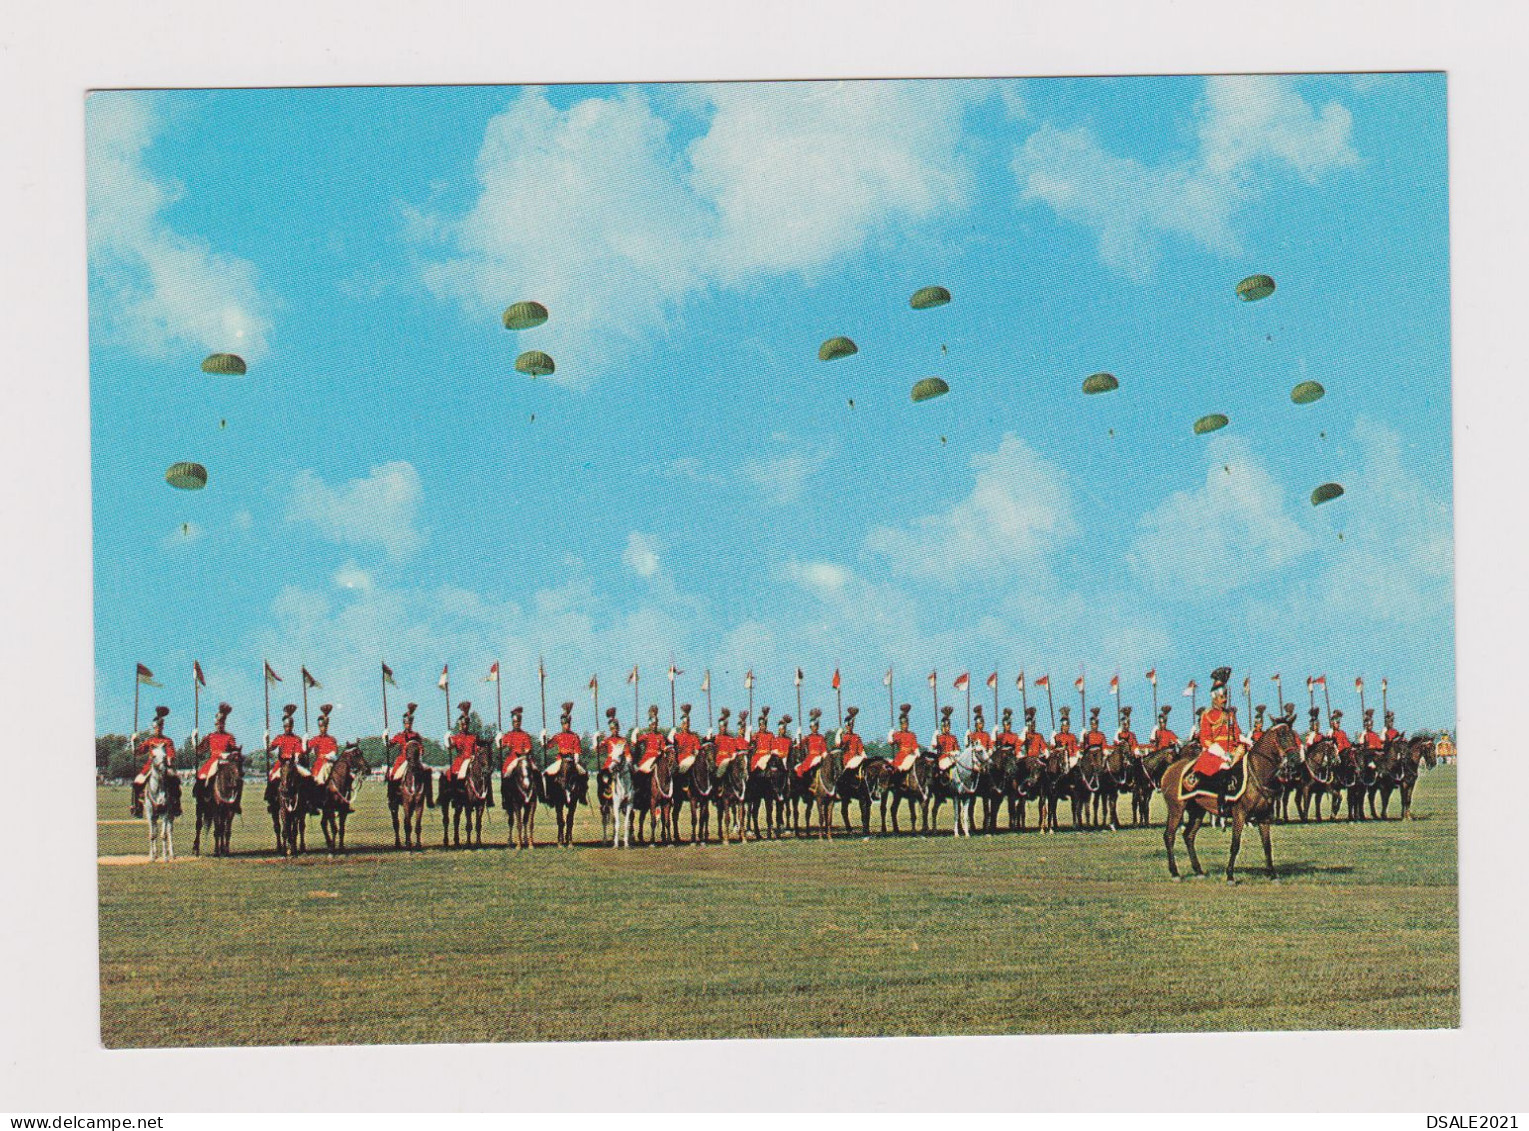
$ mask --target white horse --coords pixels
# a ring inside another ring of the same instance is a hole
[[[977,795],[980,775],[985,762],[986,752],[981,746],[966,745],[958,751],[954,762],[949,771],[949,783],[954,812],[954,828],[953,835],[970,837],[974,820],[975,799]]]
[[[634,788],[632,762],[629,752],[625,750],[615,759],[611,769],[610,787],[611,791],[611,810],[613,821],[612,847],[630,848],[629,838],[632,819]]]
[[[143,794],[144,816],[149,827],[150,862],[162,858],[167,862],[174,859],[173,830],[174,819],[172,814],[168,786],[170,767],[164,746],[154,748]]]

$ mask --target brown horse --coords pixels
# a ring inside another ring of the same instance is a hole
[[[711,811],[717,792],[718,783],[715,778],[715,744],[708,740],[703,742],[689,770],[684,773],[684,794],[689,803],[691,842],[695,844],[703,844],[709,839]]]
[[[748,754],[740,753],[730,758],[723,767],[715,771],[714,803],[716,807],[719,840],[722,844],[727,842],[730,829],[734,834],[735,843],[743,843],[745,830],[745,809],[748,780],[747,766]]]
[[[806,776],[809,790],[809,805],[815,804],[816,809],[818,832],[821,837],[831,840],[833,833],[833,804],[838,798],[838,786],[842,776],[842,757],[836,752],[830,751],[823,756],[817,767]],[[809,811],[809,823],[812,815]]]
[[[1432,769],[1436,764],[1436,751],[1435,740],[1431,737],[1418,736],[1409,740],[1400,736],[1392,742],[1397,747],[1395,758],[1399,771],[1396,776],[1396,787],[1399,791],[1402,807],[1401,820],[1413,819],[1411,806],[1413,794],[1420,771],[1420,764]],[[1390,791],[1382,785],[1382,814],[1384,818],[1389,800]]]
[[[395,837],[395,848],[422,848],[422,825],[425,808],[432,802],[433,771],[422,762],[422,744],[416,739],[410,739],[405,748],[405,771],[402,779],[394,783],[395,788],[390,791],[390,807]],[[402,841],[400,841],[400,809],[402,813]]]
[[[673,749],[666,746],[653,763],[652,771],[646,775],[648,779],[648,811],[646,815],[651,817],[651,825],[649,829],[650,842],[667,844],[676,840],[674,815],[675,795],[676,759]],[[639,813],[638,830],[638,842],[643,842],[643,818],[645,814]]]
[[[534,849],[534,829],[536,813],[541,795],[540,773],[533,758],[528,754],[519,757],[508,775],[501,775],[500,786],[502,805],[506,812],[509,829],[508,845],[519,849]]]
[[[901,803],[907,801],[910,815],[910,832],[917,833],[922,819],[922,831],[927,835],[931,830],[931,806],[937,773],[937,759],[931,755],[921,751],[906,770],[889,769],[887,787],[882,796],[881,811],[881,832],[886,833],[887,813],[890,804],[893,833],[899,833],[898,812]]]
[[[322,829],[329,852],[343,853],[347,819],[352,807],[352,800],[370,768],[363,755],[359,743],[352,740],[343,748],[318,793],[318,802]]]
[[[443,773],[439,801],[443,819],[443,847],[448,845],[461,846],[463,818],[465,813],[467,844],[468,848],[482,846],[482,826],[486,810],[493,805],[492,779],[489,767],[489,747],[481,741],[474,744],[474,752],[459,778],[448,780]]]
[[[305,844],[302,836],[306,815],[306,778],[299,772],[295,759],[283,759],[279,765],[275,786],[272,815],[277,832],[277,850],[279,855],[296,856],[305,850]]]
[[[1150,825],[1150,811],[1152,798],[1156,791],[1159,774],[1154,774],[1149,765],[1152,758],[1151,752],[1137,756],[1134,752],[1129,762],[1131,803],[1131,817],[1133,827],[1144,827]],[[1170,753],[1168,761],[1174,760]]]
[[[869,816],[873,804],[879,803],[886,789],[888,778],[888,764],[885,758],[868,757],[855,768],[841,770],[836,789],[845,833],[851,833],[850,806],[857,801],[860,809],[862,835],[868,838],[870,834]],[[840,760],[842,767],[843,751],[833,750],[829,756]]]
[[[1240,796],[1224,803],[1218,797],[1195,793],[1185,796],[1183,792],[1184,775],[1194,763],[1190,757],[1183,757],[1167,766],[1160,786],[1168,809],[1164,838],[1170,876],[1177,881],[1180,877],[1174,854],[1175,839],[1182,823],[1184,841],[1195,876],[1205,876],[1195,850],[1195,838],[1202,821],[1210,815],[1230,815],[1231,840],[1225,876],[1228,883],[1235,883],[1235,865],[1245,824],[1251,820],[1258,826],[1269,878],[1277,881],[1278,877],[1273,864],[1270,831],[1276,788],[1275,779],[1282,763],[1289,754],[1299,749],[1300,741],[1286,719],[1279,719],[1258,740],[1244,758],[1245,785]]]
[[[197,832],[194,841],[194,854],[199,854],[199,840],[204,818],[212,836],[214,857],[231,855],[231,831],[234,816],[239,813],[243,787],[243,757],[242,748],[235,746],[230,748],[211,776],[194,787],[199,792],[197,800]]]
[[[557,845],[562,846],[572,846],[575,815],[579,805],[587,800],[588,775],[576,761],[560,766],[557,760],[542,773],[543,801],[553,808],[557,829]]]
[[[786,779],[789,772],[784,759],[777,753],[772,752],[757,769],[748,769],[745,792],[748,823],[756,840],[762,839],[759,818],[761,807],[765,815],[764,838],[775,839],[783,834],[780,818],[783,812],[783,803],[788,786]],[[737,757],[752,760],[752,754],[746,751]]]
[[[1303,823],[1310,819],[1321,822],[1322,799],[1334,790],[1334,770],[1337,759],[1336,747],[1330,739],[1321,738],[1300,752],[1300,769],[1294,787],[1298,817]],[[1333,805],[1335,815],[1337,808],[1337,795],[1335,793]]]

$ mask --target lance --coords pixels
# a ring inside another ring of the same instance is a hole
[[[1086,679],[1081,673],[1076,685],[1080,696],[1080,708],[1079,733],[1082,733],[1083,721],[1087,718],[1086,699]]]
[[[929,680],[933,697],[934,712],[933,717],[935,726],[938,727],[939,713],[938,686],[937,669],[930,674]]]
[[[1365,706],[1364,687],[1362,676],[1356,679],[1356,688],[1359,694],[1361,723],[1362,723]]]
[[[305,666],[300,665],[301,669],[300,681],[302,688],[303,714],[304,723],[303,732],[305,741],[309,733],[308,688],[310,679]],[[448,728],[450,722],[448,705]]]
[[[390,727],[387,696],[387,689],[389,669],[383,660],[381,680],[382,704],[384,719],[383,735],[385,742],[389,734]]]
[[[1051,727],[1054,733],[1056,725],[1054,705],[1052,692],[1048,674],[1042,681],[1046,685],[1048,704],[1048,711]]]
[[[750,727],[756,726],[757,722],[754,712],[754,698],[753,694],[754,680],[751,668],[746,675],[745,681],[748,694],[748,706]]]
[[[999,706],[998,683],[996,668],[990,684],[994,694],[994,708],[993,721],[996,728],[999,718]]]
[[[801,730],[801,722],[803,714],[803,704],[801,687],[803,675],[802,670],[798,667],[795,681],[796,689],[796,695],[798,707],[797,714],[797,736],[800,740]]]
[[[834,689],[836,693],[836,702],[838,718],[838,726],[842,731],[843,725],[842,682],[840,677],[839,670],[835,668],[834,683]]]
[[[540,695],[541,723],[541,731],[544,736],[547,728],[545,692],[545,672],[543,658],[539,655],[538,664],[538,671]],[[545,738],[543,744],[545,752]]]
[[[671,730],[677,726],[676,687],[675,687],[678,671],[671,653],[671,666],[668,673],[668,677],[671,685]]]
[[[1322,685],[1324,689],[1324,699],[1328,716],[1330,730],[1332,725],[1332,711],[1330,699],[1330,693],[1325,676],[1322,679]]]
[[[1027,692],[1027,685],[1023,671],[1019,675],[1017,682],[1018,688],[1021,692],[1022,700],[1022,713],[1021,717],[1024,718],[1028,711]]]
[[[1315,705],[1314,700],[1314,681],[1312,677],[1308,676],[1306,683],[1308,691],[1309,709],[1314,709]]]
[[[443,670],[440,682],[444,701],[446,731],[449,737],[452,727],[452,722],[449,683],[449,665],[443,665]]]
[[[965,690],[966,700],[966,716],[965,729],[968,734],[971,730],[971,702],[970,677],[968,673]]]
[[[1281,677],[1278,672],[1271,678],[1276,685],[1276,691],[1278,703],[1277,711],[1282,716],[1284,712],[1284,706]]]
[[[1191,680],[1192,719],[1197,715],[1197,683]]]
[[[640,716],[640,671],[638,666],[634,665],[629,681],[634,689],[634,707],[632,719],[632,727],[635,732]]]
[[[269,694],[271,669],[268,660],[263,660],[262,682],[264,687],[264,716],[265,754],[265,766],[267,777],[269,777],[270,761],[270,744],[269,740],[270,724],[270,698]]]
[[[497,659],[494,664],[496,697],[496,731],[502,734],[502,684],[500,663]]]
[[[194,663],[193,685],[194,703],[194,723],[193,734],[194,738],[199,736],[199,690],[200,682],[197,677],[198,669]]]
[[[708,724],[708,732],[714,734],[715,730],[712,701],[709,669],[705,669],[702,687],[706,697]]]
[[[592,731],[595,737],[595,742],[598,746],[600,734],[599,684],[597,675],[592,675],[589,685],[593,695],[594,719]]]
[[[1383,727],[1384,725],[1384,716],[1389,713],[1387,697],[1388,691],[1388,683],[1387,679],[1383,677],[1381,687],[1382,687],[1383,709]]]
[[[1250,686],[1250,676],[1245,676],[1244,683],[1244,688],[1247,707],[1247,717],[1250,727],[1253,716],[1253,710]]]
[[[139,722],[139,698],[142,679],[139,670],[143,666],[138,664],[138,669],[135,669],[133,718],[132,735],[137,735]],[[132,739],[129,739],[129,747],[132,747]]]
[[[1147,676],[1152,687],[1153,705],[1153,714],[1154,726],[1158,717],[1159,709],[1157,676],[1155,668],[1150,670]]]
[[[1121,728],[1122,724],[1119,681],[1118,671],[1111,683],[1112,688],[1116,702],[1117,714],[1117,731]]]
[[[894,698],[893,681],[893,670],[890,666],[884,680],[888,694],[889,720],[889,730],[895,726]]]

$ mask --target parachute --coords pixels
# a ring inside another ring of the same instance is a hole
[[[551,374],[556,371],[553,359],[547,354],[540,351],[532,350],[521,354],[516,360],[515,365],[516,370],[534,378]]]
[[[1091,375],[1084,380],[1081,390],[1086,394],[1097,394],[1118,389],[1120,383],[1112,374],[1104,372]]]
[[[949,386],[943,379],[936,377],[929,377],[918,381],[911,389],[911,399],[916,403],[931,399],[949,393]]]
[[[1311,504],[1316,507],[1344,495],[1344,489],[1339,483],[1331,482],[1319,486],[1312,491],[1311,498]]]
[[[1193,427],[1195,435],[1201,435],[1210,433],[1225,427],[1229,422],[1229,418],[1223,414],[1216,413],[1203,416],[1196,421]]]
[[[170,486],[185,490],[199,490],[205,487],[208,476],[204,466],[193,462],[176,462],[165,471],[165,480]]]
[[[849,337],[839,336],[828,339],[822,343],[818,352],[818,356],[821,361],[830,361],[850,356],[858,352],[858,347]]]
[[[1245,301],[1251,302],[1265,298],[1275,292],[1276,284],[1272,277],[1264,274],[1255,274],[1244,279],[1237,284],[1236,291],[1238,297]]]
[[[245,361],[237,355],[228,353],[215,353],[207,357],[201,364],[202,371],[211,374],[234,375],[246,375],[247,369]]]
[[[950,291],[941,286],[928,286],[918,290],[911,296],[910,303],[911,307],[916,310],[923,310],[945,305],[951,301]]]
[[[1294,403],[1303,405],[1312,403],[1322,398],[1325,394],[1325,389],[1321,384],[1315,381],[1305,381],[1296,385],[1291,392],[1291,398]]]
[[[530,329],[545,323],[550,315],[545,306],[535,301],[522,301],[512,305],[505,310],[503,316],[504,329],[515,331]]]

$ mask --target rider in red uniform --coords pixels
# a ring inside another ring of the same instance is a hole
[[[722,707],[718,714],[718,732],[713,740],[716,753],[716,769],[720,773],[729,762],[743,750],[746,744],[742,738],[731,733],[729,728],[730,708]],[[744,720],[740,717],[740,727]]]
[[[1026,726],[1022,741],[1022,751],[1025,758],[1030,759],[1041,759],[1047,754],[1047,744],[1045,738],[1037,729],[1037,708],[1027,706],[1024,711]]]
[[[994,744],[992,735],[986,730],[982,706],[978,704],[973,706],[973,721],[972,728],[966,736],[967,744],[979,748],[985,752],[991,752]]]
[[[534,748],[534,739],[522,726],[523,710],[522,706],[513,706],[511,712],[511,728],[500,736],[498,743],[499,749],[503,757],[501,772],[502,776],[509,776],[514,770],[519,759],[532,755]]]
[[[783,714],[777,722],[777,731],[773,739],[774,752],[780,759],[783,766],[789,766],[793,743],[788,730],[794,718],[789,714]]]
[[[1331,711],[1330,722],[1331,731],[1329,736],[1333,742],[1340,757],[1352,762],[1355,760],[1352,742],[1340,725],[1343,714],[1341,710]]]
[[[758,724],[750,743],[749,773],[753,773],[762,768],[775,753],[774,735],[769,730],[768,722],[770,707],[762,706],[758,714]]]
[[[1070,730],[1070,709],[1065,705],[1059,709],[1060,721],[1060,730],[1053,735],[1052,747],[1062,751],[1066,759],[1066,768],[1071,769],[1081,757],[1078,736]]]
[[[170,776],[175,776],[174,761],[176,754],[174,743],[164,732],[164,720],[170,712],[168,707],[157,705],[150,735],[136,745],[136,753],[145,758],[144,766],[132,782],[132,797],[130,809],[132,816],[143,816],[142,800],[144,788],[147,783],[156,749],[165,749],[167,771]]]
[[[892,770],[897,771],[905,771],[911,768],[920,752],[920,743],[917,735],[910,728],[911,705],[905,703],[900,706],[898,729],[890,733],[888,741],[892,748]]]
[[[199,781],[204,781],[214,774],[218,764],[223,757],[237,746],[235,738],[226,728],[226,721],[232,710],[230,705],[225,702],[219,704],[215,718],[215,728],[204,741],[207,756],[197,769],[195,777]]]
[[[309,740],[305,750],[315,782],[322,785],[327,779],[333,764],[338,758],[339,743],[328,732],[330,715],[333,709],[332,704],[322,704],[319,709],[317,717],[318,734]]]
[[[948,705],[941,708],[941,716],[939,730],[933,739],[932,746],[937,755],[937,767],[942,771],[950,768],[956,762],[956,754],[960,746],[959,740],[951,731],[951,718],[954,708]]]
[[[1107,737],[1099,727],[1100,707],[1090,708],[1090,718],[1089,729],[1083,736],[1080,744],[1084,747],[1098,747],[1101,751],[1109,745]]]
[[[1021,749],[1022,743],[1021,736],[1012,730],[1013,712],[1011,708],[1004,708],[1001,717],[1001,729],[993,738],[994,750],[1001,750],[1006,749],[1017,755]]]
[[[1120,722],[1115,739],[1116,743],[1125,743],[1127,747],[1127,752],[1135,756],[1139,751],[1139,743],[1137,737],[1131,727],[1131,706],[1127,705],[1120,708]]]
[[[572,728],[573,702],[562,703],[560,732],[552,736],[546,747],[552,754],[552,758],[544,772],[547,777],[556,778],[566,770],[571,776],[583,772],[579,760],[583,752],[582,739]]]
[[[1231,668],[1223,667],[1212,672],[1211,705],[1200,718],[1197,733],[1202,752],[1192,768],[1203,777],[1210,777],[1230,765],[1241,739],[1234,712],[1228,709],[1227,683],[1231,674]]]
[[[478,737],[472,732],[470,719],[471,703],[465,700],[458,704],[459,713],[455,732],[448,737],[446,745],[452,759],[444,775],[446,780],[459,780],[465,776],[476,754],[478,747]]]
[[[270,741],[268,749],[275,757],[268,775],[270,781],[275,782],[282,763],[291,762],[297,770],[305,776],[310,776],[298,759],[304,748],[303,739],[294,732],[296,704],[289,704],[283,707],[283,731]]]
[[[840,754],[842,765],[845,770],[852,770],[858,767],[864,762],[866,755],[863,740],[855,731],[855,721],[859,707],[851,706],[845,709],[844,725],[839,732],[835,748]]]
[[[1384,714],[1384,721],[1385,725],[1384,738],[1385,742],[1389,743],[1401,737],[1401,732],[1396,729],[1394,725],[1395,719],[1394,712],[1387,710]]]
[[[1262,736],[1265,731],[1265,723],[1266,705],[1260,704],[1255,707],[1255,713],[1253,727],[1248,739],[1250,745],[1257,742]]]
[[[659,728],[659,713],[657,705],[650,705],[648,712],[648,725],[645,730],[635,735],[633,741],[637,754],[636,772],[651,773],[657,760],[667,745],[666,737]]]
[[[1374,767],[1376,757],[1384,750],[1385,741],[1374,729],[1374,708],[1367,708],[1364,712],[1363,719],[1364,727],[1360,739],[1360,744],[1364,749],[1370,765]]]
[[[1324,737],[1320,727],[1320,708],[1312,707],[1309,711],[1309,721],[1308,730],[1303,738],[1304,747],[1309,748]]]
[[[796,772],[798,776],[803,777],[814,771],[826,755],[828,749],[827,738],[820,731],[821,709],[814,707],[809,710],[810,730],[801,740],[805,751],[803,760]]]
[[[397,748],[397,755],[388,775],[389,781],[397,781],[402,779],[406,765],[406,749],[409,742],[423,742],[422,736],[412,728],[412,723],[418,705],[414,703],[408,703],[401,720],[402,730],[387,739],[387,745]]]
[[[600,737],[596,745],[596,756],[600,758],[602,770],[609,772],[619,760],[630,757],[630,741],[621,733],[617,709],[611,706],[606,711],[608,733]]]
[[[1168,717],[1172,709],[1171,705],[1165,705],[1160,708],[1158,716],[1158,725],[1154,731],[1151,739],[1153,752],[1160,753],[1177,747],[1179,741],[1178,737],[1167,725]]]
[[[699,753],[702,738],[691,729],[691,719],[692,707],[690,703],[680,704],[680,720],[679,727],[671,732],[670,740],[676,752],[677,768],[680,772],[688,771]]]

